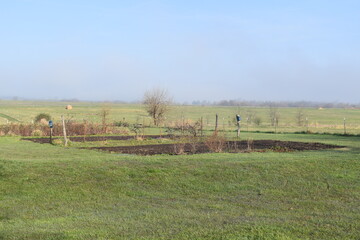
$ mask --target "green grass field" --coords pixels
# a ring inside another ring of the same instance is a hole
[[[312,141],[343,145],[348,148],[334,150],[279,153],[272,152],[232,154],[228,153],[172,156],[137,156],[114,154],[21,141],[16,137],[0,137],[0,239],[186,239],[357,239],[360,235],[360,138],[355,136],[342,137],[329,135],[243,133],[243,138]]]
[[[279,153],[275,152],[231,153],[169,156],[171,155],[141,156],[108,153],[81,149],[76,147],[100,145],[124,145],[165,143],[169,140],[123,141],[88,143],[74,143],[68,148],[58,146],[21,141],[19,137],[0,136],[0,239],[38,240],[59,239],[237,239],[360,239],[360,137],[325,134],[294,134],[307,129],[296,125],[295,117],[299,109],[293,108],[279,109],[281,116],[277,134],[265,133],[275,130],[267,120],[268,108],[174,106],[166,122],[190,119],[194,121],[202,117],[208,134],[213,130],[216,112],[220,117],[219,127],[229,139],[235,136],[235,128],[231,119],[238,112],[244,117],[251,111],[264,120],[260,126],[242,124],[241,139],[268,139],[290,141],[319,142],[347,146],[343,148],[328,150]],[[64,108],[69,103],[0,101],[0,124],[12,122],[30,123],[38,113],[49,113],[56,123],[62,114],[77,121],[101,122],[99,114],[104,105],[97,103],[71,103],[75,109],[69,111]],[[347,133],[359,134],[360,113],[358,109],[302,109],[309,119],[309,130],[314,132],[343,133],[343,117],[347,119]],[[113,104],[105,106],[110,109],[109,122],[124,121],[135,123],[151,122],[141,105]],[[146,134],[164,133],[165,125],[160,128],[145,128]]]

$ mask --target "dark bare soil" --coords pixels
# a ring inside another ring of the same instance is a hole
[[[98,141],[117,140],[127,140],[134,139],[137,137],[133,136],[88,136],[84,137],[69,137],[69,139],[73,142],[77,142],[94,141]],[[45,138],[22,138],[22,140],[26,140],[31,141],[38,143],[49,143],[50,141],[49,137]],[[145,138],[155,139],[166,138],[171,138],[175,136],[170,135],[146,135]],[[52,139],[62,139],[58,137],[54,138]]]
[[[340,146],[318,143],[298,142],[286,141],[264,140],[255,140],[250,143],[246,141],[226,141],[221,148],[221,152],[245,152],[256,151],[260,152],[270,150],[270,151],[283,152],[311,150],[319,150],[343,147],[344,146]],[[96,147],[84,148],[87,149],[93,149],[112,152],[127,154],[147,155],[166,154],[176,155],[179,154],[193,154],[214,152],[214,150],[209,148],[205,143],[179,143],[175,144],[165,144],[149,145],[127,146],[103,147]],[[134,139],[134,136],[90,136],[88,137],[70,137],[70,140],[74,142],[95,141],[118,140],[127,140]],[[27,140],[39,143],[49,143],[49,138],[22,138],[22,140]],[[171,135],[147,135],[146,138],[158,139],[159,138],[171,138]]]
[[[263,140],[254,140],[252,144],[248,145],[247,141],[229,141],[224,144],[222,151],[225,152],[239,152],[260,151],[273,150],[271,151],[282,152],[298,151],[307,150],[318,150],[335,148],[339,148],[340,146],[331,145],[319,143],[313,143],[295,142],[285,141]],[[94,149],[126,154],[148,155],[165,154],[169,154],[173,155],[180,154],[191,154],[206,153],[213,152],[210,148],[203,143],[199,143],[195,144],[185,143],[187,144],[165,144],[153,145],[131,146],[103,147],[93,147],[87,149]]]

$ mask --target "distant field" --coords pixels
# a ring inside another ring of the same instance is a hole
[[[191,119],[190,120],[195,121],[201,118],[207,129],[213,129],[215,122],[215,114],[219,113],[219,128],[229,131],[235,128],[234,119],[236,114],[240,114],[242,118],[242,129],[246,131],[264,131],[295,132],[306,131],[317,132],[344,133],[344,117],[346,120],[346,129],[347,133],[360,134],[360,109],[323,109],[307,108],[303,109],[295,108],[279,108],[279,124],[276,129],[270,125],[269,108],[241,107],[190,106],[182,106],[178,105],[172,107],[172,110],[167,117],[164,126],[173,122]],[[35,102],[25,101],[0,101],[0,124],[9,121],[19,120],[23,123],[31,123],[37,114],[42,113],[46,113],[50,114],[55,122],[59,122],[61,114],[77,121],[81,121],[85,120],[95,122],[101,122],[99,114],[102,108],[110,109],[109,122],[120,121],[126,121],[132,123],[140,123],[151,124],[152,122],[141,105],[133,104],[115,104],[80,102],[69,103],[63,102],[43,102],[39,101]],[[259,118],[261,122],[258,126],[253,122],[248,122],[247,119],[250,115]],[[299,111],[302,111],[304,120],[302,126],[298,126],[297,117]],[[70,103],[74,108],[66,111],[65,106]],[[307,123],[304,118],[308,119]]]

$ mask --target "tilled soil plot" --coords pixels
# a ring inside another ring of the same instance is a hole
[[[224,145],[222,151],[225,152],[238,152],[261,151],[270,150],[278,152],[300,151],[303,150],[318,150],[336,148],[343,147],[341,146],[331,145],[319,143],[294,142],[288,141],[260,140],[255,140],[250,144],[246,141],[227,141]],[[88,149],[93,149],[126,154],[148,155],[165,154],[175,155],[180,154],[190,154],[207,153],[212,152],[210,148],[203,143],[192,144],[188,143],[183,144],[180,143],[176,144],[164,144],[152,145],[130,146],[102,147],[97,147],[85,148]]]
[[[73,142],[77,142],[94,141],[98,141],[117,140],[128,140],[137,138],[134,136],[87,136],[85,137],[71,137],[67,138],[69,139]],[[31,141],[38,143],[49,143],[50,141],[49,137],[47,138],[22,138],[22,140],[26,140]],[[145,138],[157,139],[164,138],[174,138],[174,136],[172,135],[146,135]],[[63,138],[55,137],[57,138],[53,138],[53,140],[57,139],[61,139]]]

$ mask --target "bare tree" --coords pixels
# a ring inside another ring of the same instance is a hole
[[[153,118],[154,124],[157,126],[164,118],[166,114],[170,110],[170,106],[172,102],[172,100],[169,96],[166,90],[162,89],[152,89],[154,90],[146,91],[144,95],[143,104],[145,105],[145,109],[149,115]]]
[[[296,121],[298,126],[304,126],[305,122],[305,115],[303,110],[302,109],[298,109],[297,113],[296,114]]]
[[[269,108],[269,115],[271,126],[278,126],[279,121],[280,117],[280,114],[278,108],[273,106],[274,105],[270,105]]]

